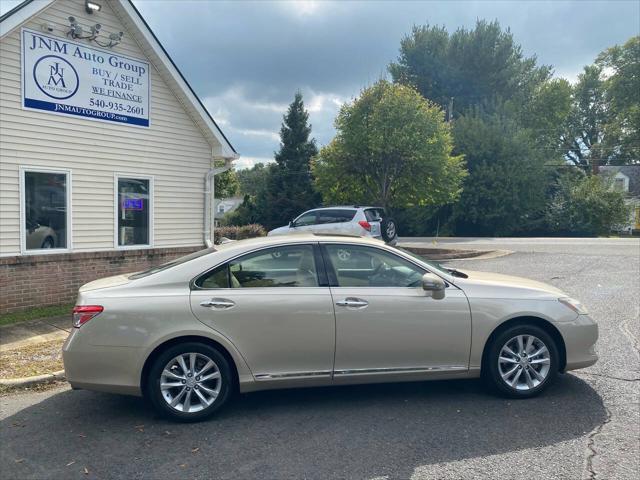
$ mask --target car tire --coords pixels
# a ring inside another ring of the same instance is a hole
[[[559,366],[559,356],[558,349],[554,340],[544,329],[532,324],[520,324],[508,328],[498,334],[488,345],[482,368],[482,376],[485,381],[493,390],[502,395],[511,398],[529,398],[538,395],[552,383],[558,374]]]
[[[390,218],[386,218],[381,221],[381,235],[383,240],[387,243],[393,242],[397,237],[397,226],[394,220]]]
[[[197,342],[186,342],[171,347],[161,353],[154,361],[147,376],[145,393],[157,411],[162,415],[170,419],[183,422],[192,422],[204,420],[220,409],[229,399],[233,391],[234,379],[229,361],[216,349],[209,345]],[[191,360],[195,359],[195,369]]]
[[[41,246],[42,249],[51,249],[55,246],[53,238],[49,236],[50,237],[46,237]]]

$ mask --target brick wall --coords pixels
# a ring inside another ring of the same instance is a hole
[[[0,258],[0,314],[18,311],[32,307],[74,303],[78,288],[85,283],[104,277],[143,270],[198,250],[205,247],[191,247],[189,248],[162,248],[142,250],[132,250],[59,254],[31,255]]]

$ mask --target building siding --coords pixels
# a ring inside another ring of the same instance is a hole
[[[19,166],[67,169],[72,171],[72,243],[74,252],[96,251],[114,248],[114,174],[153,176],[154,182],[153,231],[154,247],[159,248],[199,246],[203,244],[204,176],[211,166],[212,148],[205,136],[151,64],[150,128],[143,128],[25,110],[21,106],[21,27],[2,38],[0,45],[0,256],[20,255]],[[59,0],[22,26],[38,31],[44,22],[55,25],[54,36],[64,37],[70,15],[74,15],[83,26],[101,22],[103,32],[125,31],[123,42],[111,50],[117,53],[149,61],[127,33],[107,2],[101,2],[104,8],[96,15],[85,14],[83,0]]]

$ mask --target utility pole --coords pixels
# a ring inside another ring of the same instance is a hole
[[[448,123],[451,123],[453,119],[453,107],[454,97],[450,97],[448,111],[448,120],[447,118]]]

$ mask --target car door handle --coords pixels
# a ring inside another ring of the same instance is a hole
[[[231,308],[235,306],[235,302],[227,299],[219,298],[212,298],[214,299],[202,301],[200,304],[202,307],[218,309],[227,309]]]
[[[337,301],[335,305],[346,307],[358,308],[362,308],[367,307],[369,303],[365,300],[353,297],[348,297],[343,300]]]

